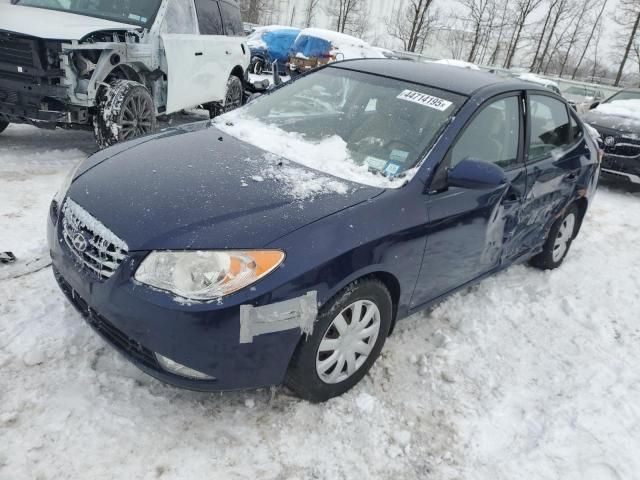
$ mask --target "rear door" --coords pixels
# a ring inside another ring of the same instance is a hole
[[[544,243],[547,231],[569,202],[579,196],[579,190],[587,187],[580,184],[584,179],[585,169],[592,164],[590,149],[573,111],[563,102],[552,95],[537,91],[530,91],[527,96],[527,143],[526,147],[527,179],[527,192],[522,211],[522,220],[525,227],[521,233],[523,237],[522,244],[531,249],[536,249]]]
[[[204,87],[207,83],[206,73],[202,60],[204,49],[204,43],[198,32],[196,13],[193,0],[169,0],[166,14],[163,22],[161,39],[163,44],[167,65],[168,86],[166,108],[167,114],[204,103],[208,95]]]
[[[501,266],[505,259],[517,255],[518,249],[514,242],[519,226],[519,216],[523,198],[526,192],[526,171],[523,155],[524,121],[523,97],[517,92],[490,100],[476,113],[456,140],[438,170],[426,201],[428,212],[427,243],[422,267],[411,304],[415,308],[455,289]],[[467,157],[495,164],[503,169],[508,183],[495,187],[473,189],[446,187],[446,172]]]

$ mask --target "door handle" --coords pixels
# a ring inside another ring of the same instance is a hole
[[[203,56],[203,52],[195,52],[195,56]]]
[[[566,175],[565,174],[564,181],[571,183],[575,182],[578,178],[578,174],[574,172],[571,173]]]
[[[502,205],[512,205],[518,203],[520,203],[521,199],[520,195],[519,195],[514,192],[510,192],[504,197],[502,201]]]

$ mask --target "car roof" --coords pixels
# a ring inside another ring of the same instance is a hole
[[[549,91],[540,85],[513,79],[506,79],[490,73],[441,64],[416,62],[399,59],[354,59],[329,64],[329,67],[356,71],[383,76],[409,82],[438,88],[466,96],[471,96],[477,91],[486,87],[494,86],[501,87],[505,91],[520,89]]]

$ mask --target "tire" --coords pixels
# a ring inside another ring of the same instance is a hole
[[[532,258],[529,262],[531,266],[544,270],[552,270],[557,268],[562,264],[568,253],[576,234],[579,222],[579,214],[576,206],[572,204],[566,210],[562,216],[556,220],[549,232],[548,236],[541,253]]]
[[[251,72],[257,75],[261,75],[264,72],[265,62],[262,58],[258,57],[254,57],[251,62]]]
[[[222,114],[236,109],[243,105],[244,95],[244,86],[242,81],[237,76],[233,75],[229,77],[227,84],[224,104],[216,103],[209,104],[208,110],[209,108],[210,117],[214,118]]]
[[[157,123],[155,106],[153,99],[146,87],[139,83],[127,80],[115,80],[110,84],[109,88],[101,93],[98,103],[98,112],[94,119],[94,127],[96,140],[100,148],[106,148],[117,143],[132,139],[155,132]]]
[[[4,121],[0,120],[0,133],[1,133],[9,126],[9,122]]]
[[[313,332],[310,336],[302,338],[293,355],[285,380],[285,385],[300,397],[312,402],[322,402],[343,394],[355,386],[367,373],[380,354],[390,330],[393,310],[391,295],[382,282],[373,278],[367,278],[353,283],[335,296],[320,310]],[[352,323],[359,310],[361,322]],[[341,344],[336,345],[335,340],[343,339]],[[367,320],[367,314],[373,315]]]

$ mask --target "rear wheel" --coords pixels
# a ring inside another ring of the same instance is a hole
[[[224,104],[217,103],[209,104],[209,109],[210,117],[213,118],[224,113],[234,110],[242,106],[244,94],[243,82],[237,76],[233,75],[228,78]]]
[[[9,122],[4,121],[0,120],[0,133],[1,133],[8,127],[9,123]]]
[[[98,112],[94,121],[95,135],[99,148],[105,148],[120,142],[130,140],[156,131],[156,114],[153,99],[146,87],[139,83],[127,80],[115,80],[110,85],[109,89],[101,95],[98,107]]]
[[[392,301],[389,292],[381,282],[371,277],[354,283],[341,292],[320,310],[312,335],[301,340],[291,361],[285,383],[296,395],[313,402],[322,402],[346,392],[354,386],[364,377],[380,354],[390,330],[392,315]]]
[[[251,72],[257,75],[261,75],[264,71],[265,65],[265,60],[259,57],[254,57],[251,62]]]
[[[566,210],[563,216],[556,220],[550,231],[542,252],[531,259],[530,264],[535,267],[540,269],[547,270],[558,268],[563,262],[570,248],[573,241],[578,223],[578,210],[575,205],[571,205]]]

